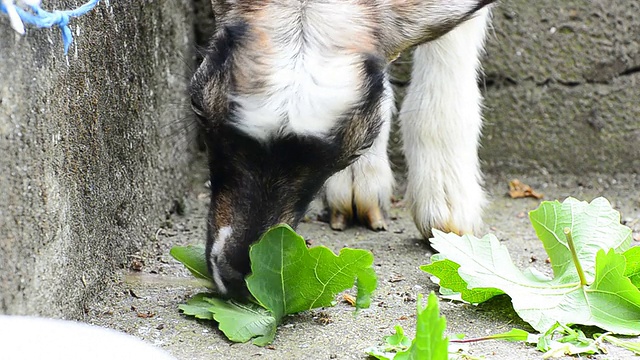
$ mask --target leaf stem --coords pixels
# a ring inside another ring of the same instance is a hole
[[[483,341],[492,340],[492,338],[486,337],[481,337],[479,338],[459,339],[449,339],[449,342],[454,343],[470,343],[479,342]]]
[[[580,262],[579,261],[576,250],[575,248],[571,230],[569,227],[564,227],[563,231],[566,237],[572,257],[572,259],[576,268],[580,281],[581,286],[587,285],[587,283],[585,275]]]
[[[630,351],[635,353],[636,355],[640,355],[640,343],[636,342],[626,341],[623,340],[610,335],[610,333],[605,333],[596,338],[596,342],[604,340],[612,344],[626,349]]]

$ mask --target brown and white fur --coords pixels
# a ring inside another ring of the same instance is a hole
[[[208,226],[207,253],[209,269],[221,293],[235,295],[243,292],[245,275],[250,271],[248,249],[267,228],[278,223],[297,224],[315,195],[323,189],[333,228],[341,229],[355,217],[376,230],[384,229],[393,183],[387,152],[390,124],[395,108],[386,67],[402,52],[416,45],[412,79],[399,115],[408,167],[407,197],[417,226],[426,238],[433,228],[461,233],[470,232],[481,223],[481,211],[485,202],[477,153],[481,122],[481,97],[477,84],[477,74],[489,16],[488,0],[214,0],[218,28],[204,59],[192,80],[191,91],[193,108],[205,130],[208,148],[212,195]]]

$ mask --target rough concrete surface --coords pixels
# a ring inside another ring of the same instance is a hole
[[[81,316],[87,298],[104,287],[106,280],[116,267],[127,261],[127,256],[148,243],[150,231],[182,195],[185,169],[190,160],[188,135],[184,125],[186,84],[189,77],[193,39],[191,2],[172,1],[102,2],[92,12],[70,23],[75,39],[68,56],[64,56],[59,29],[28,29],[27,36],[20,36],[11,29],[5,16],[0,18],[0,312],[76,318]],[[75,7],[80,3],[68,1],[47,1],[46,8],[59,9]]]
[[[202,289],[193,281],[193,277],[168,254],[173,245],[200,244],[204,242],[205,222],[209,196],[204,184],[206,179],[204,174],[194,181],[185,216],[174,215],[156,230],[154,252],[138,253],[130,265],[140,271],[127,270],[115,276],[110,290],[103,295],[101,300],[90,306],[84,321],[128,332],[166,349],[180,359],[361,359],[366,357],[362,349],[379,344],[384,336],[392,334],[394,325],[401,324],[413,337],[415,326],[415,301],[418,293],[427,293],[438,289],[417,266],[427,263],[430,254],[402,204],[396,204],[390,214],[392,218],[388,231],[376,233],[360,227],[353,227],[344,232],[333,232],[326,223],[317,221],[318,207],[314,207],[297,231],[315,245],[325,245],[336,251],[345,246],[371,250],[375,257],[375,268],[379,278],[379,287],[373,299],[371,308],[353,318],[353,308],[341,301],[334,307],[307,312],[288,318],[280,328],[272,347],[262,348],[249,344],[233,344],[210,322],[196,321],[179,314],[177,306]],[[492,177],[487,180],[492,202],[486,212],[484,232],[493,232],[509,250],[514,260],[520,267],[533,266],[546,273],[551,273],[544,251],[525,215],[538,206],[541,200],[508,198],[506,194],[510,177]],[[598,196],[605,195],[621,213],[623,221],[633,228],[635,237],[640,239],[640,199],[636,190],[640,187],[640,176],[628,175],[611,178],[562,176],[544,177],[523,176],[519,178],[544,194],[547,199],[563,199],[570,195],[588,201]],[[500,298],[478,306],[440,300],[441,311],[447,318],[449,334],[463,333],[472,338],[507,331],[514,327],[533,330],[519,319],[506,298]],[[541,353],[523,344],[494,341],[470,345],[470,354],[501,360],[541,358]],[[612,347],[611,353],[598,359],[632,359],[632,354]]]

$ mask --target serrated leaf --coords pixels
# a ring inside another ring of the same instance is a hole
[[[602,197],[594,199],[590,204],[570,197],[563,202],[551,201],[543,202],[540,207],[529,214],[530,220],[550,259],[555,279],[561,282],[571,282],[577,279],[577,275],[564,231],[565,228],[570,228],[575,245],[577,256],[584,270],[588,283],[594,280],[595,254],[600,250],[614,249],[618,252],[623,252],[629,248],[632,238],[631,229],[621,224],[619,212],[612,208],[608,200]]]
[[[186,304],[181,304],[178,306],[180,310],[182,310],[185,315],[193,316],[199,319],[208,320],[213,320],[213,314],[209,310],[211,304],[205,299],[212,295],[204,293],[199,293],[188,300]]]
[[[435,231],[432,246],[441,253],[441,258],[459,265],[457,278],[442,270],[439,277],[440,284],[451,283],[463,291],[476,289],[496,288],[510,296],[515,310],[521,317],[539,331],[545,331],[557,321],[566,324],[594,325],[619,334],[640,334],[640,292],[625,275],[625,257],[615,252],[627,250],[631,238],[629,229],[619,224],[619,215],[604,198],[596,199],[590,204],[570,198],[563,203],[545,201],[538,210],[531,213],[532,221],[553,263],[554,278],[548,278],[531,268],[521,271],[515,266],[506,249],[494,235],[488,235],[481,239],[466,235],[462,236]],[[586,276],[586,281],[581,283],[563,228],[570,228],[578,260]],[[439,264],[428,269],[440,271],[444,264]],[[635,258],[635,252],[630,252],[628,257]],[[456,267],[448,263],[448,269]]]
[[[373,266],[373,256],[369,251],[344,248],[337,257],[330,249],[321,246],[308,249],[303,238],[298,235],[287,225],[279,225],[267,231],[260,241],[251,247],[250,254],[252,273],[246,280],[248,289],[261,305],[270,310],[278,321],[285,315],[295,313],[314,308],[332,305],[337,294],[353,286],[359,274],[362,278],[363,286],[358,289],[358,295],[368,297],[375,286],[371,285],[372,273],[367,269]],[[368,305],[366,301],[359,301],[356,305]]]
[[[307,249],[305,241],[287,225],[278,225],[268,231],[250,250],[250,257],[253,274],[246,278],[248,288],[259,304],[253,303],[244,304],[231,300],[223,300],[209,297],[205,294],[198,294],[186,304],[178,306],[184,313],[203,319],[214,319],[219,323],[219,327],[231,341],[244,342],[253,339],[254,344],[264,346],[273,341],[276,329],[283,316],[314,308],[333,305],[337,294],[351,287],[357,282],[358,294],[356,302],[356,309],[368,307],[371,300],[371,295],[378,284],[373,266],[373,256],[369,251],[344,248],[338,257],[326,247]],[[204,247],[173,247],[172,255],[184,264],[197,277],[202,278],[207,272]]]
[[[426,360],[448,360],[448,350],[449,340],[443,335],[446,328],[446,319],[439,314],[438,300],[436,295],[432,292],[427,298],[427,302],[425,305],[422,294],[418,294],[417,305],[417,313],[416,336],[407,350],[397,353],[393,360],[411,360],[415,359]]]
[[[174,246],[170,251],[170,255],[175,259],[180,262],[197,278],[207,280],[213,285],[213,281],[208,272],[205,254],[205,248],[201,246],[194,246],[190,245],[188,246]]]
[[[434,231],[432,246],[448,259],[461,265],[457,272],[470,289],[496,287],[511,297],[514,309],[521,317],[537,330],[543,332],[553,325],[556,321],[567,324],[593,325],[620,334],[640,334],[640,292],[624,275],[624,257],[611,250],[608,255],[601,250],[596,259],[596,278],[591,286],[580,286],[579,282],[560,282],[569,278],[564,276],[554,279],[543,279],[530,271],[521,272],[513,263],[506,249],[493,234],[480,239],[467,235],[461,236]]]
[[[628,250],[623,253],[626,261],[626,266],[624,275],[630,279],[634,286],[640,287],[640,246],[635,246]]]
[[[266,345],[272,342],[275,336],[277,321],[269,311],[254,303],[241,304],[232,300],[227,301],[215,298],[209,298],[205,300],[210,303],[209,310],[213,315],[214,319],[219,323],[219,329],[226,335],[229,340],[236,342],[245,342],[254,339],[253,343],[260,346]]]

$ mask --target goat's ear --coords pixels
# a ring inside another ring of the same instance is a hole
[[[229,110],[229,97],[231,85],[231,79],[232,55],[246,29],[246,24],[238,22],[234,24],[223,23],[219,25],[202,62],[192,77],[190,84],[190,91],[192,106],[197,115],[210,120],[213,123],[225,118]]]
[[[450,31],[458,25],[473,16],[480,10],[496,0],[388,0],[386,7],[382,12],[382,17],[381,21],[383,26],[382,37],[382,44],[387,57],[391,59],[410,47],[436,39]]]

